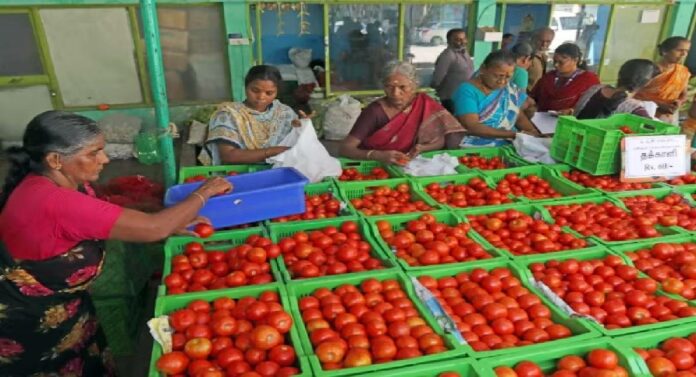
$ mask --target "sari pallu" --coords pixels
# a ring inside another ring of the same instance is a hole
[[[479,121],[485,125],[493,128],[511,131],[517,131],[516,122],[521,106],[525,100],[525,96],[522,91],[508,85],[506,87],[493,91],[486,96],[480,104],[479,114]],[[460,147],[474,147],[501,146],[510,143],[506,140],[473,136],[465,136],[460,143]]]
[[[444,138],[448,133],[463,132],[463,128],[455,118],[437,102],[424,93],[419,93],[409,107],[392,118],[382,127],[364,140],[361,147],[365,149],[386,150],[395,150],[405,153],[409,152],[416,144],[429,144]]]
[[[16,262],[0,242],[0,376],[116,376],[115,369],[103,335],[98,325],[93,304],[87,289],[99,274],[104,260],[103,241],[84,241],[62,254],[45,260],[28,260]]]
[[[690,71],[686,66],[679,64],[675,64],[673,69],[661,72],[636,93],[635,98],[641,100],[670,103],[679,99],[688,86],[688,82],[690,78]],[[664,119],[675,124],[678,120],[676,114],[666,113],[658,109],[656,116],[668,119]]]
[[[569,78],[558,77],[556,70],[544,75],[534,87],[529,95],[537,102],[538,111],[558,111],[574,108],[581,95],[592,86],[600,84],[598,77],[594,73],[587,71],[578,71]]]
[[[205,165],[220,165],[221,161],[216,143],[220,141],[229,143],[240,149],[259,149],[276,146],[289,134],[292,128],[292,121],[298,117],[292,109],[275,99],[272,104],[264,113],[251,109],[241,102],[227,102],[220,104],[210,119],[207,138],[205,142],[205,146],[198,158]]]

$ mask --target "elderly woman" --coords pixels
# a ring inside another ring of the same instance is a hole
[[[587,119],[604,118],[617,113],[629,113],[648,118],[653,118],[656,110],[656,105],[652,102],[641,101],[633,98],[634,93],[639,90],[659,72],[655,64],[645,59],[632,59],[623,64],[620,68],[616,88],[609,85],[596,85],[587,90],[581,97],[575,107],[575,116],[580,119]]]
[[[657,64],[660,73],[640,90],[636,94],[636,99],[651,101],[655,102],[658,106],[657,117],[667,122],[676,124],[678,121],[678,109],[686,102],[688,82],[690,78],[690,72],[688,68],[682,64],[684,58],[688,55],[691,44],[689,40],[683,37],[676,36],[665,39],[658,47],[661,57]]]
[[[245,89],[246,99],[242,102],[227,102],[220,104],[210,120],[207,139],[204,148],[199,156],[199,160],[206,165],[257,163],[283,152],[289,148],[278,145],[289,133],[293,125],[298,125],[298,117],[290,107],[281,103],[277,100],[278,88],[282,80],[279,70],[273,66],[259,65],[251,68],[245,78]],[[300,111],[300,117],[306,117],[304,113]]]
[[[517,88],[526,92],[529,82],[529,75],[528,70],[531,65],[532,61],[533,49],[531,45],[525,42],[521,42],[516,44],[510,48],[510,52],[512,53],[515,60],[515,67],[511,82],[513,84],[517,86]]]
[[[96,198],[87,183],[97,180],[108,159],[104,151],[105,139],[94,121],[78,115],[50,110],[37,116],[29,124],[24,134],[22,147],[13,147],[7,150],[10,167],[0,198],[0,336],[0,376],[29,376],[40,375],[109,376],[115,374],[110,361],[103,335],[96,320],[94,308],[87,289],[101,272],[104,259],[104,239],[112,239],[139,242],[150,242],[166,238],[191,223],[208,198],[231,190],[231,185],[220,177],[205,183],[179,204],[157,213],[149,214],[123,208]]]
[[[417,92],[418,83],[415,67],[409,63],[394,61],[386,65],[383,75],[383,83],[385,96],[373,102],[362,111],[349,134],[341,143],[340,154],[348,158],[379,161],[389,164],[404,164],[411,157],[421,152],[442,149],[445,145],[449,148],[456,147],[463,129],[456,119],[437,102],[425,94]]]
[[[582,54],[580,49],[576,44],[566,43],[559,46],[554,52],[553,59],[555,70],[546,73],[536,84],[529,95],[537,102],[538,111],[556,111],[561,114],[567,115],[574,113],[574,107],[582,94],[591,87],[600,83],[598,77],[592,72],[584,70],[581,66]]]
[[[509,83],[514,71],[515,63],[513,56],[509,51],[499,50],[489,54],[484,61],[477,76],[470,81],[461,85],[454,95],[455,114],[468,133],[460,142],[460,147],[477,147],[506,145],[518,132],[523,131],[534,135],[538,133],[523,111],[527,96],[524,91]]]

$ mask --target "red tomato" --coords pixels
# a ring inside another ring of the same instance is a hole
[[[254,347],[261,350],[267,350],[272,348],[282,343],[283,339],[282,335],[276,328],[266,325],[261,325],[255,327],[251,332],[251,341]]]
[[[189,363],[189,359],[185,353],[177,351],[172,351],[174,352],[165,353],[157,360],[156,365],[157,370],[168,375],[174,375],[184,373]]]
[[[199,237],[203,238],[207,238],[211,236],[214,232],[214,228],[209,224],[204,223],[200,223],[196,225],[195,225],[193,230]]]
[[[617,355],[613,352],[609,350],[603,349],[597,349],[590,351],[587,357],[588,364],[593,367],[601,369],[615,369],[618,365],[618,359]]]
[[[209,338],[194,338],[187,341],[184,347],[184,351],[189,358],[194,359],[204,359],[208,357],[212,350],[212,344]]]

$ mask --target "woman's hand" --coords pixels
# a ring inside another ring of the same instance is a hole
[[[317,112],[313,111],[309,114],[307,114],[301,110],[298,111],[299,117],[299,119],[294,119],[291,123],[293,127],[300,127],[301,125],[301,119],[311,119],[316,116],[316,113]]]
[[[196,233],[191,230],[187,229],[193,227],[198,224],[205,224],[212,225],[211,221],[206,217],[202,216],[198,216],[183,228],[175,231],[175,235],[183,236],[187,236],[198,237]]]
[[[574,113],[574,109],[570,108],[566,109],[564,109],[557,111],[557,113],[559,116],[568,115],[573,115]]]
[[[372,155],[373,159],[387,164],[406,165],[410,160],[409,156],[399,151],[375,151]]]
[[[200,186],[194,193],[197,193],[203,196],[206,200],[214,196],[215,196],[231,192],[233,189],[233,185],[225,179],[221,177],[214,177],[209,179]]]
[[[408,152],[407,156],[410,158],[414,158],[418,156],[419,154],[423,152],[424,148],[422,144],[415,144],[412,149]]]

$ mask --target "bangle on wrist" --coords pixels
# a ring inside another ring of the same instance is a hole
[[[370,159],[372,154],[376,151],[374,150],[369,150],[366,155],[366,159]]]
[[[201,206],[205,206],[206,202],[206,200],[203,195],[197,192],[193,192],[192,195],[198,197],[201,201]]]

